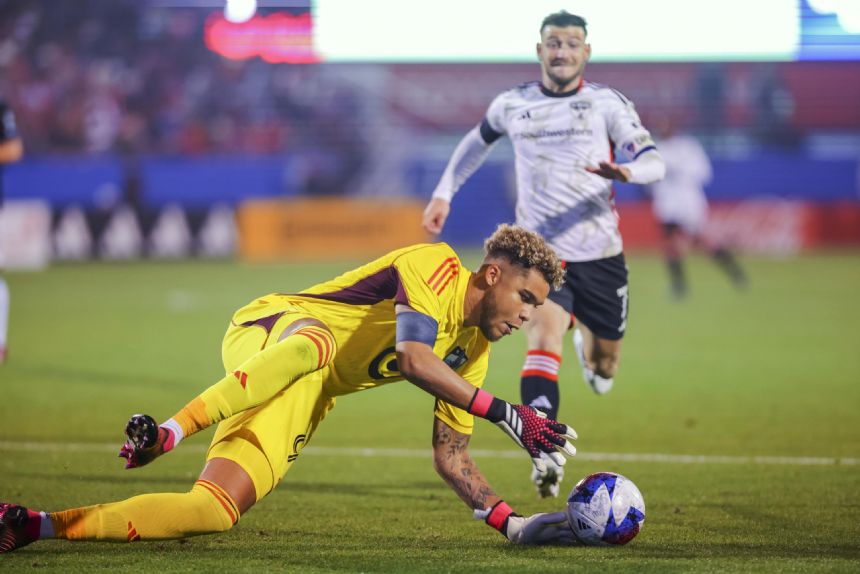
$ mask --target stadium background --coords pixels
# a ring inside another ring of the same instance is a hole
[[[87,504],[144,490],[183,489],[196,471],[205,437],[162,467],[121,475],[108,452],[128,414],[143,409],[166,414],[218,376],[217,348],[229,312],[260,293],[301,288],[394,246],[423,239],[417,219],[453,148],[500,90],[538,77],[538,64],[525,61],[340,60],[314,52],[313,31],[328,2],[260,1],[253,20],[228,24],[220,1],[83,0],[76,2],[0,0],[0,93],[13,107],[26,148],[25,160],[4,169],[4,217],[0,230],[12,296],[10,360],[0,371],[0,494],[47,507]],[[598,401],[581,388],[571,348],[566,350],[562,414],[580,431],[582,459],[569,477],[608,467],[634,477],[651,508],[644,535],[624,554],[571,554],[584,567],[615,570],[852,570],[860,559],[853,511],[860,507],[857,322],[860,317],[860,34],[836,18],[837,2],[767,1],[787,8],[798,22],[796,50],[784,56],[729,53],[685,61],[685,49],[636,61],[594,58],[585,77],[618,88],[635,102],[645,122],[668,115],[704,143],[714,164],[712,232],[739,247],[753,279],[749,294],[735,294],[702,259],[692,259],[693,298],[682,304],[669,303],[648,201],[635,186],[618,186],[618,203],[635,286],[631,327],[618,393]],[[235,568],[438,571],[468,556],[478,570],[566,571],[539,552],[498,553],[497,540],[474,526],[418,453],[429,441],[428,400],[412,387],[400,386],[342,401],[288,481],[223,541],[196,540],[183,547],[157,545],[153,563],[166,570],[218,565],[225,550]],[[513,219],[512,153],[505,142],[463,188],[442,238],[463,249],[473,265],[480,242],[497,223]],[[556,509],[534,499],[523,464],[514,465],[509,444],[481,426],[474,442],[492,482],[526,512]],[[59,569],[109,568],[116,549],[56,544],[22,560]],[[516,397],[523,341],[502,342],[487,384],[509,399]],[[355,23],[356,42],[386,21],[368,8],[367,20]],[[403,517],[417,508],[426,517],[413,526]],[[383,448],[382,461],[360,453]],[[493,11],[480,26],[493,32]],[[678,28],[708,26],[699,21],[678,23]],[[420,27],[420,11],[407,24]]]
[[[251,199],[328,197],[425,202],[459,136],[480,120],[490,100],[501,90],[538,76],[536,63],[397,62],[398,45],[379,52],[395,62],[344,62],[314,53],[310,6],[302,2],[263,2],[253,19],[237,25],[226,21],[221,2],[63,2],[40,10],[32,2],[3,1],[2,90],[16,114],[28,151],[25,161],[6,170],[7,198],[43,200],[50,208],[55,255],[60,258],[163,256],[175,257],[197,252],[224,255],[231,254],[230,214]],[[683,48],[657,62],[602,62],[599,43],[587,78],[613,86],[635,101],[645,123],[667,116],[704,142],[714,162],[715,177],[707,192],[716,206],[712,232],[753,250],[791,254],[808,247],[860,243],[857,158],[860,147],[860,66],[857,35],[841,31],[835,14],[813,12],[807,3],[771,1],[798,10],[800,40],[792,61],[720,61],[683,62]],[[496,223],[514,217],[510,146],[505,143],[467,185],[441,239],[461,245],[477,245]],[[618,186],[618,199],[628,248],[653,247],[657,236],[643,197],[634,186]],[[355,28],[354,46],[387,22],[373,11],[378,1],[366,4],[368,22]],[[374,226],[314,221],[331,233],[365,233]],[[295,249],[281,245],[272,256],[296,256]],[[332,10],[319,2],[315,10],[328,18]],[[393,241],[415,239],[409,232]],[[81,237],[82,218],[89,233]]]

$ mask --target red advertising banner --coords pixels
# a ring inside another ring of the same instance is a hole
[[[705,232],[706,236],[748,252],[775,255],[790,255],[807,249],[839,247],[860,247],[860,205],[854,202],[827,204],[814,204],[802,202],[757,200],[732,203],[718,203],[711,206]],[[660,245],[660,228],[652,213],[650,204],[646,202],[634,203],[625,203],[619,206],[620,224],[626,250],[657,249]]]

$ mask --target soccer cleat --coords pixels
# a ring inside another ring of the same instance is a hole
[[[0,553],[7,553],[32,543],[38,539],[38,528],[33,533],[33,524],[28,529],[28,523],[30,523],[30,512],[25,508],[21,506],[7,503],[0,503]]]
[[[560,489],[560,485],[564,476],[564,467],[559,465],[549,457],[541,455],[546,466],[546,470],[542,472],[533,466],[531,473],[531,480],[535,485],[540,498],[558,497]]]
[[[614,383],[614,378],[604,378],[596,374],[593,374],[592,379],[588,382],[596,394],[601,395],[605,394],[610,391]]]
[[[174,441],[172,433],[163,427],[159,427],[153,418],[144,414],[137,414],[132,416],[127,425],[125,431],[128,439],[122,447],[118,456],[127,460],[126,469],[135,468],[146,465],[159,456],[172,449]]]
[[[584,341],[581,333],[578,329],[574,329],[573,336],[573,341],[578,358],[582,367],[583,378],[587,385],[597,394],[601,395],[610,391],[614,383],[613,378],[605,378],[598,375],[587,367],[584,350]]]

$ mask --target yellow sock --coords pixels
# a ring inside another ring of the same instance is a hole
[[[162,493],[141,495],[122,501],[57,512],[50,514],[56,537],[72,540],[102,540],[123,541],[173,539],[228,530],[239,518],[239,512],[234,502],[219,486],[207,481],[199,480],[188,493]]]
[[[312,326],[300,329],[283,340],[257,353],[241,364],[237,370],[220,380],[186,405],[173,419],[181,430],[180,440],[233,415],[263,403],[303,376],[324,367],[332,361],[336,351],[334,338],[329,331],[320,327]]]

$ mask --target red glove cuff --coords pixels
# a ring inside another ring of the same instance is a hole
[[[496,424],[505,417],[507,403],[504,401],[495,397],[482,389],[477,389],[471,400],[466,410],[471,414],[484,418]]]
[[[471,414],[484,418],[486,417],[494,399],[493,395],[479,388],[476,391],[468,407],[467,411]]]
[[[508,518],[514,513],[510,506],[505,501],[501,500],[491,508],[489,515],[485,519],[486,523],[502,533],[505,534],[505,528]]]

